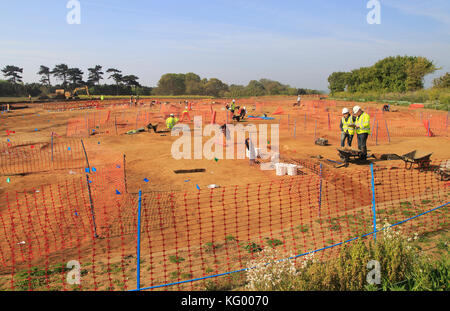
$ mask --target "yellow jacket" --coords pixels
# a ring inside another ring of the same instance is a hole
[[[174,117],[170,117],[166,120],[166,124],[168,129],[172,129],[177,123],[179,120],[178,118]]]
[[[355,124],[358,128],[357,127],[356,132],[357,134],[368,133],[370,136],[371,131],[370,126],[370,117],[367,113],[363,112],[360,116],[356,118],[356,120]]]
[[[345,117],[342,117],[342,129],[344,133],[348,133],[350,135],[354,135],[355,130],[354,129],[353,127],[350,127],[350,125],[354,125],[353,118],[354,117],[350,116],[346,119],[348,120],[346,122]]]

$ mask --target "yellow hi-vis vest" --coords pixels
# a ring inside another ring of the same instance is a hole
[[[355,126],[360,127],[356,129],[356,133],[359,134],[367,133],[370,135],[371,132],[370,127],[370,117],[367,113],[363,112],[360,116],[356,118]]]
[[[346,122],[345,117],[342,117],[342,127],[344,132],[349,134],[350,135],[354,135],[354,128],[353,128],[349,126],[354,124],[352,116],[349,116]]]
[[[166,121],[166,124],[168,129],[172,129],[176,124],[178,122],[178,118],[173,117],[169,117]]]

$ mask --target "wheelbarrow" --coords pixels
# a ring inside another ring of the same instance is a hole
[[[339,153],[340,158],[344,161],[344,166],[347,167],[349,162],[353,159],[354,160],[360,159],[363,153],[359,150],[345,149],[337,149]]]
[[[432,154],[433,153],[426,154],[415,150],[399,157],[405,162],[405,169],[409,169],[408,170],[412,169],[413,165],[417,165],[417,168],[421,171],[430,168],[431,161],[430,158]]]
[[[449,181],[450,179],[450,160],[443,160],[440,165],[434,172],[436,174],[436,178],[437,178],[441,181]]]

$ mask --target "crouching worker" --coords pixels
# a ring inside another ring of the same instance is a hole
[[[149,133],[152,129],[154,132],[154,133],[158,133],[157,130],[158,124],[154,125],[151,124],[153,123],[149,123],[147,126],[147,130]]]
[[[240,119],[243,120],[244,120],[246,113],[246,107],[244,107],[239,110]]]
[[[169,130],[172,130],[174,126],[178,123],[179,119],[175,117],[174,118],[174,114],[170,114],[169,118],[166,121],[166,125]]]

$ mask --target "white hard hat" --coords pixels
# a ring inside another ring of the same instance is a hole
[[[360,109],[361,111],[361,107],[359,106],[354,106],[353,109],[353,113],[356,114]]]
[[[172,113],[169,115],[172,117],[175,115]]]
[[[244,105],[243,109],[246,110],[246,107]]]
[[[235,102],[235,99],[231,100],[234,102]]]
[[[349,113],[349,112],[348,108],[343,108],[342,113],[343,114]]]

